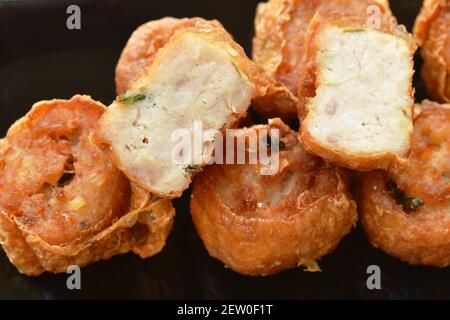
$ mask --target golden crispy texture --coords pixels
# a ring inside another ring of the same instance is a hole
[[[81,266],[122,253],[133,251],[143,257],[148,257],[160,251],[170,230],[174,213],[170,201],[156,199],[134,188],[131,197],[128,179],[113,165],[110,155],[94,143],[92,135],[105,108],[101,103],[94,101],[88,96],[76,96],[69,100],[59,100],[43,101],[35,104],[30,112],[11,127],[0,145],[0,241],[10,260],[21,273],[34,276],[45,272],[65,272],[68,265],[75,264]]]
[[[207,21],[201,18],[185,18],[181,19],[169,17],[166,17],[161,19],[147,22],[136,29],[131,36],[122,52],[116,68],[115,78],[116,86],[116,91],[118,95],[124,93],[128,88],[131,82],[142,74],[147,66],[149,66],[153,60],[155,53],[167,43],[174,33],[178,30],[204,24],[210,24],[221,28],[221,24],[217,20]]]
[[[421,106],[417,106],[418,110],[416,117],[411,156],[411,165],[404,173],[387,175],[381,172],[373,172],[363,175],[360,201],[361,215],[362,222],[370,241],[373,245],[398,258],[411,264],[419,264],[443,267],[450,265],[450,105],[440,105],[436,103],[426,102]],[[425,203],[417,211],[405,212],[403,206],[398,204],[387,186],[388,179],[394,181],[407,197],[415,197],[420,199]]]
[[[209,24],[202,24],[192,28],[185,28],[176,32],[165,46],[157,51],[152,63],[141,77],[132,82],[127,92],[110,106],[100,121],[99,137],[105,143],[109,145],[115,164],[133,183],[150,192],[165,198],[178,198],[189,185],[195,173],[187,170],[191,164],[200,168],[212,158],[215,136],[221,130],[234,126],[246,113],[252,98],[264,94],[266,87],[265,79],[251,60],[247,58],[243,49],[236,43],[225,29]],[[172,152],[180,143],[172,138],[174,133],[188,131],[193,136],[196,123],[202,123],[205,140],[194,161],[186,163],[173,162]],[[139,101],[127,103],[122,100],[123,97],[142,97]]]
[[[306,38],[305,67],[300,74],[298,110],[299,117],[302,122],[301,131],[301,139],[308,151],[321,157],[333,164],[362,171],[368,171],[376,169],[401,170],[407,163],[406,158],[409,152],[412,129],[412,115],[414,90],[412,86],[413,71],[413,58],[416,47],[411,35],[407,33],[404,26],[386,25],[380,31],[365,27],[361,20],[356,18],[331,20],[316,14],[310,23]],[[356,48],[344,47],[348,50],[352,49],[357,63],[356,68],[351,67],[350,62],[333,65],[331,71],[320,64],[333,56],[334,44],[330,46],[330,52],[324,53],[322,37],[335,29],[350,38],[366,34],[379,41],[387,41],[382,47],[392,49],[394,54],[403,55],[405,68],[396,71],[380,69],[373,70],[375,64],[385,64],[385,57],[388,53],[373,47],[369,50],[366,39],[359,40],[364,49],[358,48],[357,41],[345,44]],[[389,87],[390,83],[399,91],[398,95],[386,101],[385,95],[366,95],[366,91],[358,89],[357,83],[362,83],[367,86]],[[344,75],[352,74],[353,78],[340,82],[335,79],[339,71]],[[325,139],[325,130],[317,130],[319,124],[333,133]],[[343,142],[331,139],[335,135],[342,138]],[[333,98],[324,106],[322,100],[329,99],[329,95]],[[375,106],[362,113],[363,108],[371,105]],[[366,137],[367,143],[361,144],[359,140]],[[386,128],[381,136],[379,127]],[[366,56],[357,58],[358,52]],[[388,138],[395,133],[396,139]],[[334,107],[328,110],[330,102]],[[391,76],[384,77],[383,72]],[[380,77],[379,81],[375,81],[376,77]],[[390,117],[390,121],[386,121],[386,117]],[[398,80],[399,75],[405,76]],[[370,53],[372,59],[367,59]],[[331,79],[325,79],[326,74]]]
[[[433,99],[439,102],[450,102],[450,1],[446,0],[425,0],[422,8],[416,20],[414,28],[414,34],[417,42],[421,48],[421,52],[424,62],[421,73],[423,79],[428,93]]]
[[[257,65],[263,68],[266,74],[272,81],[272,86],[264,97],[255,100],[255,109],[262,114],[268,116],[281,116],[285,118],[294,118],[297,114],[296,110],[299,76],[305,66],[304,60],[306,34],[310,21],[317,12],[326,19],[337,16],[358,18],[365,22],[372,23],[374,11],[372,6],[378,6],[381,14],[381,28],[396,24],[396,19],[392,14],[387,0],[271,0],[267,2],[258,5],[255,21],[255,37],[253,41],[253,59]]]
[[[326,164],[321,159],[308,155],[299,142],[296,133],[292,131],[279,119],[269,120],[269,125],[241,129],[236,136],[260,135],[261,129],[280,129],[280,164],[278,172],[271,176],[260,176],[261,164],[229,165],[215,165],[207,167],[195,180],[191,202],[191,212],[196,229],[210,254],[234,270],[242,274],[254,276],[264,276],[297,266],[304,266],[310,271],[320,271],[316,261],[324,255],[333,251],[343,236],[348,233],[357,220],[356,205],[349,197],[344,179],[345,175],[343,170]]]

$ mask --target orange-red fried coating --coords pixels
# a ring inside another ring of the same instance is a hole
[[[369,238],[373,245],[402,260],[410,263],[444,267],[450,265],[450,105],[441,105],[430,102],[426,102],[417,107],[410,166],[404,173],[388,176],[381,172],[373,172],[363,176],[360,204],[362,222]],[[402,197],[408,199],[407,206],[398,199],[398,191],[403,192]],[[398,190],[392,190],[392,182],[397,185]],[[415,199],[415,206],[411,207],[411,199]]]
[[[98,121],[106,107],[88,97],[78,95],[69,100],[59,100],[43,101],[35,104],[30,112],[12,126],[0,144],[0,241],[10,260],[22,274],[37,275],[45,271],[56,272],[65,272],[68,265],[75,264],[82,266],[100,259],[107,259],[114,255],[132,250],[143,257],[148,257],[160,251],[170,229],[174,212],[169,201],[158,200],[137,189],[131,195],[129,181],[114,165],[108,153],[93,142],[93,135]]]
[[[253,41],[253,59],[266,73],[274,81],[266,96],[256,100],[256,110],[265,115],[271,116],[296,117],[296,111],[299,76],[305,66],[304,58],[306,34],[310,21],[317,12],[326,19],[330,17],[351,17],[366,21],[370,26],[378,27],[378,16],[381,29],[397,23],[392,14],[387,0],[271,0],[258,6],[255,22],[255,37]]]
[[[121,56],[116,67],[115,82],[116,80],[116,91],[118,95],[124,93],[128,88],[130,83],[141,75],[146,67],[150,65],[157,50],[165,45],[176,31],[183,28],[195,27],[200,24],[207,23],[214,26],[221,27],[222,25],[217,20],[207,21],[201,18],[187,18],[179,19],[170,17],[166,17],[161,19],[147,22],[136,29],[131,36],[122,52]]]
[[[349,198],[344,180],[344,170],[328,165],[320,159],[309,155],[300,144],[296,133],[292,131],[279,119],[269,120],[269,125],[240,129],[236,136],[262,135],[262,129],[280,129],[280,166],[275,175],[261,176],[261,163],[240,165],[214,165],[206,168],[195,180],[191,203],[191,212],[195,226],[209,253],[237,272],[247,275],[264,276],[297,266],[306,266],[310,272],[320,270],[316,262],[324,255],[333,251],[343,236],[348,233],[357,220],[355,203]]]
[[[450,0],[425,0],[422,8],[416,20],[414,28],[414,33],[416,40],[421,47],[421,54],[424,60],[421,74],[429,95],[438,102],[450,102]]]

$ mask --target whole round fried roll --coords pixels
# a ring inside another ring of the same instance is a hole
[[[293,118],[297,116],[297,100],[299,76],[306,65],[304,59],[306,35],[309,23],[316,13],[320,14],[323,18],[334,17],[332,19],[348,17],[356,18],[367,23],[367,27],[382,28],[396,24],[396,20],[391,11],[387,0],[272,0],[258,5],[255,21],[255,37],[253,41],[253,60],[265,71],[266,75],[272,79],[273,84],[265,96],[255,100],[255,108],[259,113],[269,116],[280,116],[286,118]]]
[[[83,266],[101,259],[107,259],[116,254],[132,251],[144,258],[151,256],[160,251],[171,228],[174,212],[170,201],[157,199],[136,188],[130,189],[129,181],[113,164],[109,154],[94,142],[94,134],[98,121],[106,107],[87,96],[78,95],[69,100],[53,100],[36,103],[28,114],[14,124],[0,143],[0,241],[10,260],[20,272],[29,275],[38,275],[46,271],[64,273],[69,265]]]
[[[391,255],[409,263],[444,267],[450,265],[450,112],[450,105],[440,105],[436,103],[426,102],[416,107],[417,111],[410,159],[411,163],[409,168],[401,174],[390,175],[377,171],[363,175],[360,202],[361,219],[370,241],[374,246],[380,248]]]
[[[184,18],[180,19],[170,17],[166,17],[161,19],[147,22],[136,29],[131,36],[122,52],[116,68],[115,78],[116,84],[116,91],[118,95],[124,93],[128,88],[131,82],[140,76],[148,65],[150,65],[153,60],[155,53],[166,44],[175,32],[180,29],[192,27],[207,23],[212,26],[223,27],[217,20],[207,21],[201,18]]]
[[[297,266],[305,266],[308,271],[320,271],[317,262],[321,257],[333,251],[343,236],[348,233],[357,220],[356,205],[349,197],[345,180],[346,175],[344,170],[327,164],[321,159],[308,154],[299,142],[297,134],[291,130],[280,119],[272,119],[268,124],[238,130],[236,134],[237,139],[257,135],[260,140],[263,135],[268,135],[268,146],[260,141],[258,151],[278,142],[270,132],[274,129],[279,129],[279,153],[274,155],[279,158],[279,166],[274,175],[262,175],[262,161],[252,164],[235,164],[215,165],[207,167],[195,180],[191,202],[191,212],[195,226],[210,255],[222,261],[225,265],[242,274],[254,276],[264,276]],[[253,147],[249,146],[246,151],[247,157]]]
[[[421,48],[421,52],[424,62],[421,73],[426,88],[429,95],[435,100],[439,102],[450,102],[450,0],[425,0],[422,8],[416,20],[414,28],[414,33],[416,40]]]

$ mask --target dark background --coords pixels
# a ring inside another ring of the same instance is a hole
[[[174,229],[163,252],[148,260],[142,260],[132,254],[117,256],[108,261],[99,262],[82,269],[82,291],[69,291],[66,287],[66,274],[55,275],[47,274],[33,279],[19,274],[0,249],[0,299],[22,298],[67,299],[73,298],[188,299],[216,298],[236,299],[450,299],[450,270],[407,265],[371,247],[359,226],[343,240],[335,252],[323,258],[320,263],[323,273],[305,273],[299,269],[286,271],[278,275],[265,278],[250,278],[239,275],[223,267],[222,263],[209,257],[193,227],[188,209],[189,191],[183,197],[175,201],[177,212]],[[219,19],[250,55],[254,13],[258,0],[149,0],[125,1],[121,0],[103,1],[28,0],[20,1],[0,0],[0,128],[2,136],[14,121],[25,114],[34,102],[44,99],[68,98],[77,93],[88,94],[108,105],[114,98],[114,68],[121,51],[132,31],[142,23],[168,15],[178,17],[198,16]],[[391,0],[392,9],[400,21],[410,30],[421,5],[421,0]],[[379,265],[382,272],[382,290],[370,291],[366,288],[366,268],[373,264]],[[71,30],[66,29],[66,7],[74,3],[81,7],[82,30]],[[417,101],[426,97],[416,75]],[[421,62],[417,59],[417,70]]]

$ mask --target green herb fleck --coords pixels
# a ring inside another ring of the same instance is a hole
[[[202,171],[202,168],[198,165],[189,165],[184,168],[186,172],[193,173],[198,173]]]
[[[80,223],[80,227],[83,229],[87,229],[85,228],[89,227],[90,223],[89,225],[89,221],[85,220],[82,220]]]
[[[346,33],[352,33],[365,32],[366,30],[362,28],[347,28],[343,30]]]
[[[235,70],[238,74],[240,77],[241,78],[245,79],[245,78],[242,73],[240,69],[238,67],[234,62],[231,62]]]
[[[143,94],[137,94],[133,95],[126,95],[128,96],[122,95],[118,96],[117,99],[120,103],[127,104],[132,104],[143,100],[147,97]]]
[[[57,187],[63,187],[69,184],[73,179],[75,175],[75,173],[73,172],[64,172],[63,174],[58,181],[57,185],[59,186]]]
[[[408,212],[415,211],[416,211],[422,206],[425,204],[424,201],[419,198],[415,197],[406,197],[405,193],[400,189],[399,190],[398,186],[391,180],[387,182],[387,187],[389,191],[393,195],[395,199],[397,204],[402,205],[404,210]]]
[[[419,198],[405,198],[403,201],[403,206],[406,212],[407,211],[417,211],[420,207],[424,205],[424,202]]]
[[[387,187],[389,191],[390,192],[392,193],[398,205],[402,203],[405,196],[404,192],[398,188],[396,184],[391,180],[387,182]]]

